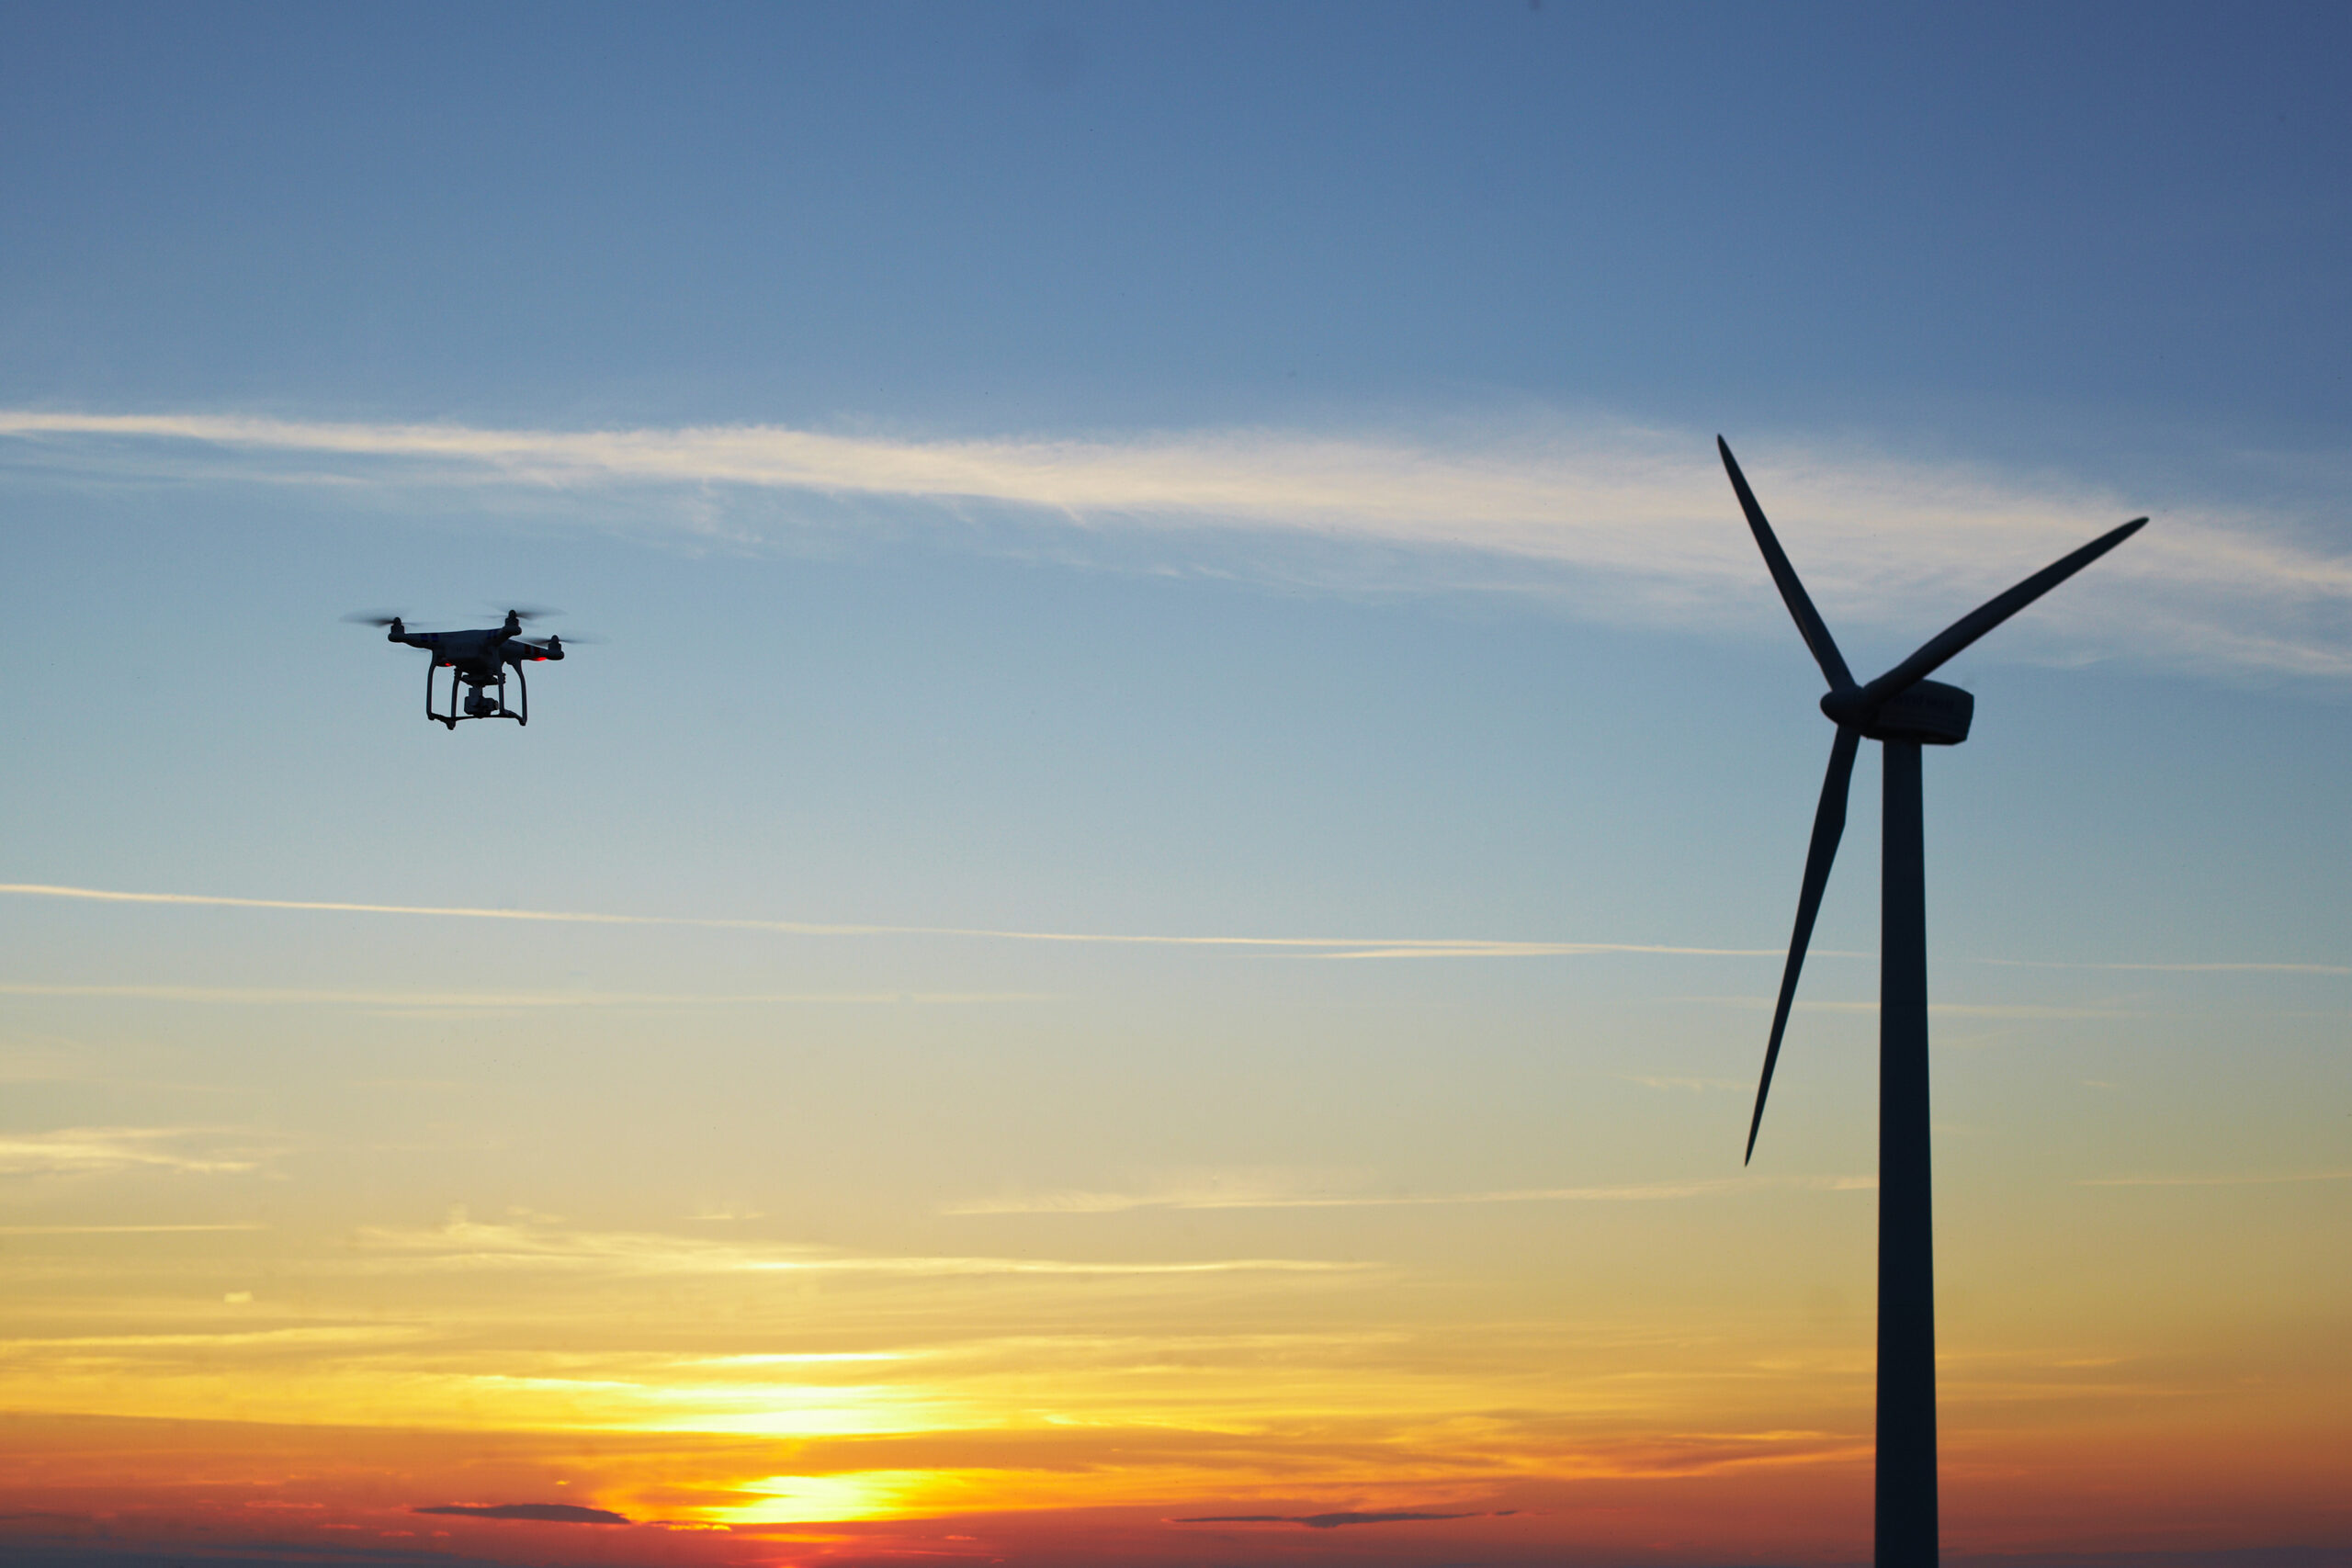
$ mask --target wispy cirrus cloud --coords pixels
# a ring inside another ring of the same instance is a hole
[[[1255,951],[1332,959],[1628,956],[1719,959],[1783,959],[1785,950],[1644,942],[1439,937],[1275,936],[1086,932],[911,924],[881,924],[271,898],[0,883],[0,897],[196,908],[208,908],[514,922],[739,931],[796,936],[938,938],[1089,946]],[[1051,999],[1032,992],[938,992],[650,993],[572,991],[451,993],[287,987],[0,981],[0,995],[108,998],[263,1005],[346,1005],[390,1009],[504,1010],[540,1007],[1010,1002]],[[2303,962],[2101,963],[1978,958],[1968,961],[1993,966],[2160,973],[2346,976],[2352,967]],[[2020,1018],[2132,1017],[2132,1011],[2109,1006],[1936,1003],[1938,1015]],[[1743,1088],[1724,1080],[1626,1076],[1650,1088]],[[1683,1000],[1747,1008],[1770,1007],[1770,996],[1692,995]],[[1805,1010],[1865,1012],[1876,1009],[1871,1001],[1800,1000]],[[1867,953],[1815,947],[1812,959],[1865,957]],[[0,1082],[11,1069],[0,1061]]]
[[[2144,1016],[2144,1010],[2109,1006],[2075,1006],[2025,1003],[1956,1003],[1930,1002],[1930,1014],[1939,1017],[2025,1020],[2108,1019]],[[1799,1000],[1793,1004],[1794,1010],[1811,1012],[1876,1014],[1881,1005],[1877,1000]],[[1768,995],[1749,996],[1695,996],[1680,998],[1687,1001],[1763,1010],[1774,1005],[1774,998]]]
[[[402,1343],[429,1337],[430,1330],[413,1325],[340,1325],[295,1326],[236,1331],[28,1337],[0,1339],[0,1354],[107,1350],[134,1351],[184,1349],[211,1350],[365,1346]]]
[[[996,1276],[1114,1277],[1190,1276],[1242,1273],[1344,1273],[1360,1271],[1364,1265],[1313,1259],[1247,1258],[1171,1261],[1102,1262],[974,1256],[908,1256],[857,1253],[835,1248],[727,1242],[652,1233],[578,1231],[542,1225],[484,1224],[458,1216],[435,1228],[365,1228],[356,1236],[359,1249],[372,1269],[489,1269],[607,1273],[627,1275],[824,1274],[939,1278]]]
[[[2092,1187],[2211,1187],[2261,1186],[2352,1180],[2352,1169],[2335,1169],[2299,1173],[2242,1173],[2137,1176],[2081,1179],[2075,1185]]]
[[[939,937],[1080,945],[1264,949],[1329,957],[1532,956],[1611,954],[1720,957],[1780,957],[1779,949],[1744,949],[1599,942],[1500,941],[1479,938],[1373,938],[1121,934],[914,925],[840,924],[782,920],[261,898],[101,889],[51,885],[0,884],[0,895],[119,904],[386,915],[486,920],[763,931],[785,935]],[[0,984],[0,994],[93,994],[205,990],[199,987],[79,987]],[[812,996],[707,998],[702,1000],[888,1000],[897,997]],[[360,1000],[374,993],[281,993],[289,998]],[[529,997],[500,1002],[477,997],[470,1005],[534,1005]],[[565,993],[551,1000],[575,1006],[590,998]],[[942,994],[938,1000],[1003,999]],[[616,998],[619,999],[684,1000],[679,998]],[[386,1005],[423,1005],[413,998]],[[165,999],[208,999],[175,994]]]
[[[235,1135],[212,1128],[75,1127],[47,1132],[0,1134],[0,1175],[90,1175],[140,1168],[203,1174],[247,1172],[259,1168],[262,1156],[248,1148],[232,1146]]]
[[[259,1231],[269,1228],[258,1223],[223,1223],[218,1224],[30,1224],[0,1225],[0,1236],[132,1235]]]
[[[986,516],[1047,532],[1061,547],[1147,535],[1213,553],[1215,567],[1337,586],[1543,592],[1609,618],[1699,626],[1768,618],[1778,612],[1713,460],[1710,434],[1600,420],[1545,420],[1344,434],[1255,429],[942,439],[759,425],[580,431],[287,420],[205,413],[109,414],[0,410],[0,431],[26,459],[101,475],[116,469],[232,481],[288,480],[550,495],[574,510],[597,491],[654,492],[632,513],[676,531],[754,545],[788,527],[761,498],[821,497],[925,508],[942,522]],[[2168,664],[2352,675],[2352,557],[2307,537],[2290,517],[2116,493],[2092,483],[1786,440],[1747,451],[1750,474],[1833,625],[1898,632],[1908,646],[1996,590],[2132,513],[2156,512],[2158,525],[2005,636],[1994,656],[2084,658],[2115,653]],[[1280,558],[1234,560],[1231,546],[1252,538]]]
[[[943,1206],[940,1213],[950,1215],[1120,1213],[1143,1210],[1231,1210],[1382,1208],[1561,1202],[1648,1202],[1718,1195],[1772,1187],[1840,1191],[1875,1190],[1875,1177],[1833,1175],[1783,1178],[1743,1177],[1577,1187],[1511,1189],[1448,1193],[1357,1193],[1303,1190],[1276,1182],[1247,1180],[1184,1185],[1144,1192],[1069,1190],[967,1201]]]
[[[391,1011],[493,1012],[532,1009],[720,1007],[727,1006],[957,1004],[1044,999],[1042,993],[797,992],[793,993],[687,993],[570,991],[450,992],[252,987],[211,987],[163,984],[70,984],[38,982],[0,982],[0,996],[146,1000],[245,1006],[344,1006]]]
[[[2352,965],[2298,962],[2078,962],[2039,960],[1983,959],[1978,962],[2007,967],[2183,974],[2198,975],[2239,973],[2338,976],[2352,976]]]

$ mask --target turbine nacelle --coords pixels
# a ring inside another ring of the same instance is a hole
[[[1820,700],[1820,710],[1837,725],[1854,729],[1866,739],[1934,745],[1956,745],[1965,740],[1970,733],[1974,699],[1971,693],[1940,682],[1921,679],[1882,701],[1872,703],[1869,686],[1828,693]]]

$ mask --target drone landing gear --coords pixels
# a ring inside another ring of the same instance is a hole
[[[512,672],[517,685],[521,707],[519,712],[506,706],[506,676],[503,670],[496,681],[470,683],[460,713],[458,699],[461,677],[454,669],[449,685],[448,712],[435,711],[436,673],[438,663],[427,666],[427,719],[441,723],[452,733],[458,723],[469,719],[510,718],[524,726],[528,722],[527,680],[518,667]]]

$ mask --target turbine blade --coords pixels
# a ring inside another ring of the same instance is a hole
[[[1845,823],[1850,779],[1860,738],[1860,730],[1841,725],[1838,729],[1815,818],[1794,927],[1772,1024],[1743,1164],[1751,1160],[1769,1090],[1810,939]]]
[[[2116,528],[2075,550],[1973,610],[1932,638],[1899,664],[1871,682],[1865,690],[1864,722],[1889,700],[1929,674],[1995,627],[2128,538],[2149,521],[2142,516]]]
[[[1727,444],[1718,435],[1718,448],[1727,474],[1775,582],[1802,635],[1833,691],[1849,690],[1856,684],[1838,649],[1773,533]]]

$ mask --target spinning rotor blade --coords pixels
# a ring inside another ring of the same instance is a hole
[[[1775,536],[1727,444],[1718,435],[1719,451],[1732,484],[1775,582],[1800,631],[1833,691],[1848,691],[1856,685],[1829,633]]]
[[[359,611],[347,614],[339,618],[345,622],[380,627],[385,627],[405,618],[398,614],[370,611]]]
[[[2143,516],[2120,526],[2080,547],[1969,613],[1865,687],[1864,720],[1894,696],[1923,679],[1989,631],[2128,538],[2149,521]]]
[[[1860,730],[1841,725],[1837,732],[1814,827],[1796,918],[1752,1116],[1744,1164],[1751,1160],[1761,1118],[1809,942],[1845,823],[1850,779],[1860,738]]]
[[[522,621],[527,622],[563,615],[562,611],[552,607],[526,605],[513,606],[500,604],[495,607],[500,614],[513,615]]]

